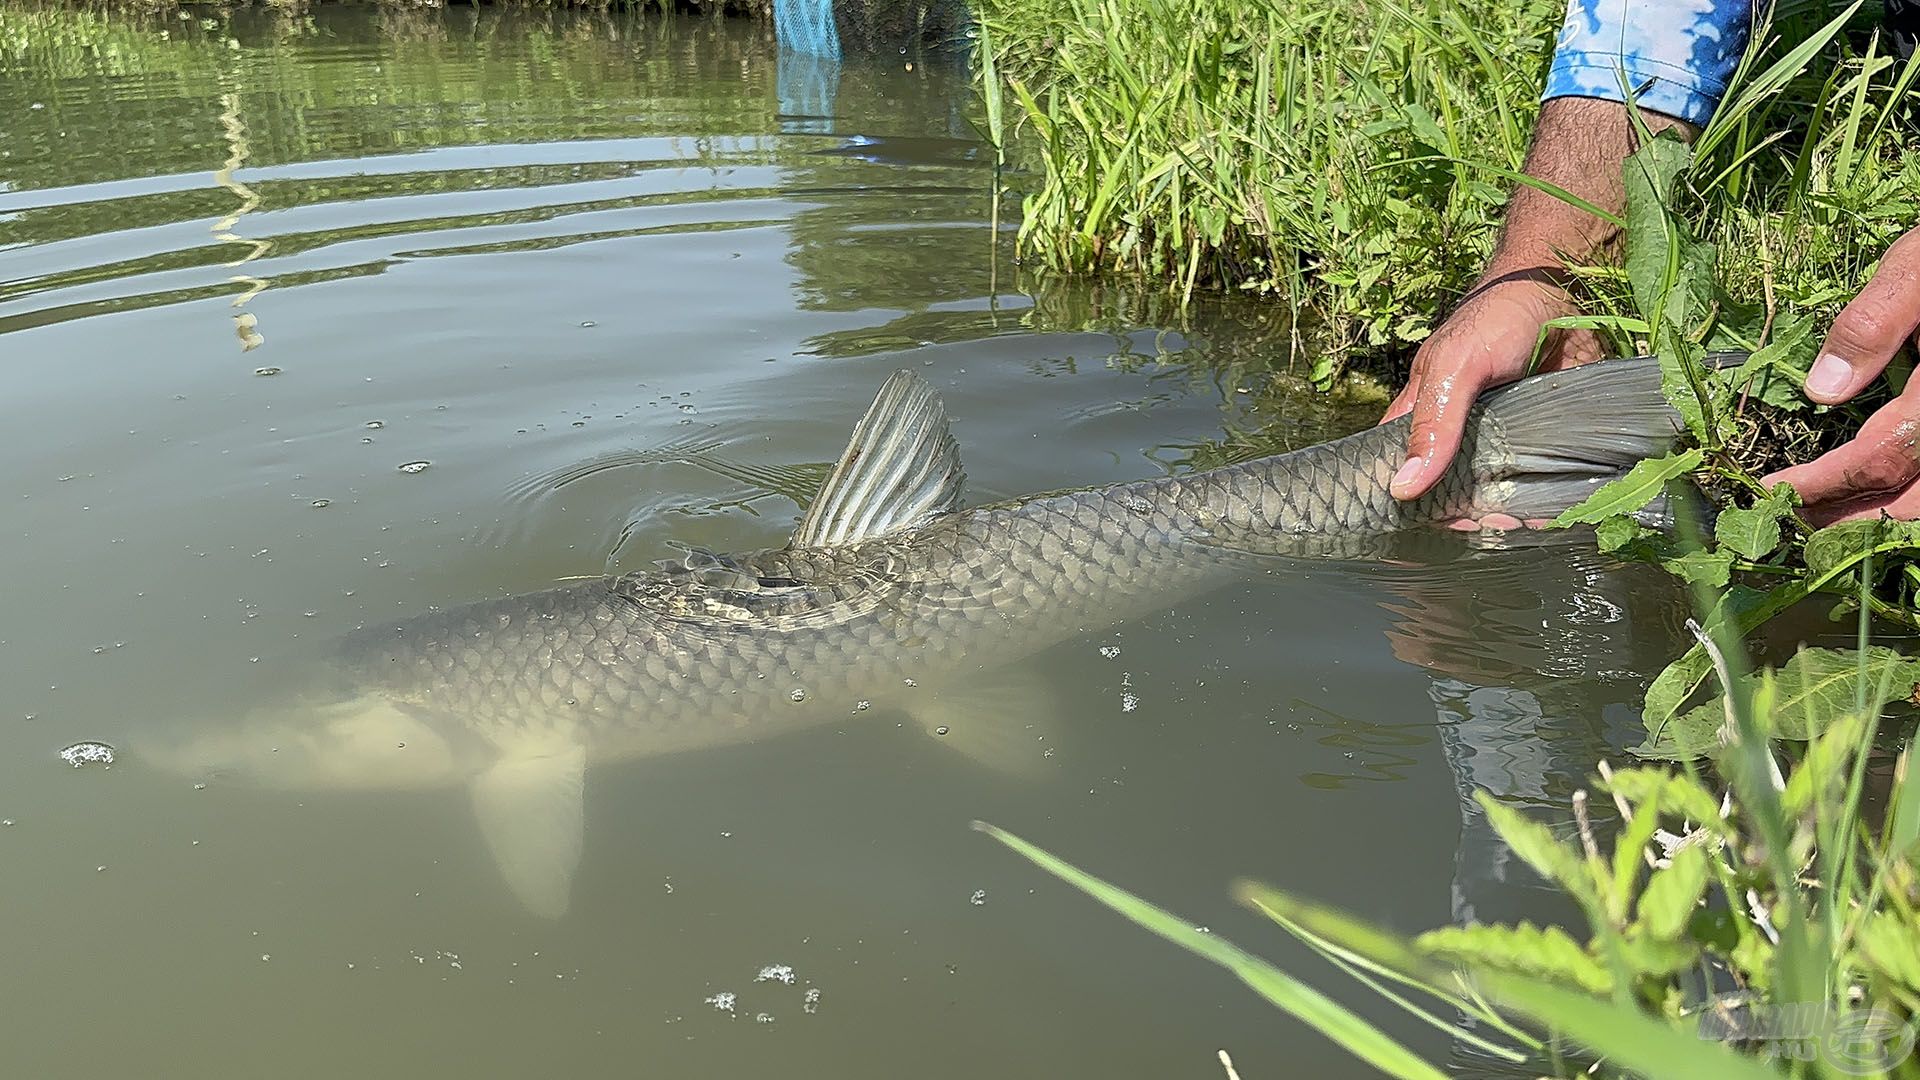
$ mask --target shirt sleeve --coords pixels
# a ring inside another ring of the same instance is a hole
[[[1753,0],[1570,0],[1566,20],[1558,39],[1543,98],[1586,97],[1625,102],[1629,89],[1638,106],[1703,127],[1709,121],[1745,51],[1754,17]]]

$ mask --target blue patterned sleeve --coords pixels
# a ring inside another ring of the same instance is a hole
[[[1702,126],[1710,119],[1745,51],[1754,17],[1753,0],[1572,0],[1557,44],[1543,98],[1584,97],[1626,101],[1628,88],[1640,107]]]

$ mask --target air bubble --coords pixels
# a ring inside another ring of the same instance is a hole
[[[83,741],[68,746],[59,752],[60,758],[75,768],[96,764],[110,768],[115,759],[115,751],[112,746],[103,742],[91,741]]]

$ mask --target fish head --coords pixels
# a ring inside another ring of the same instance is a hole
[[[384,790],[436,788],[461,782],[468,776],[452,742],[426,712],[373,691],[355,691],[339,695],[307,696],[251,709],[238,723],[207,730],[193,730],[144,748],[141,756],[166,770],[199,777],[232,777],[267,788],[298,790]]]

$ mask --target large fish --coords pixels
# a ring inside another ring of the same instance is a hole
[[[153,754],[188,771],[220,770],[288,789],[464,786],[506,883],[531,912],[562,915],[582,849],[584,777],[591,763],[730,744],[871,709],[905,710],[939,740],[1001,767],[1031,770],[1053,753],[1043,711],[981,707],[977,674],[1048,646],[1167,606],[1275,556],[1365,555],[1402,530],[1501,513],[1524,519],[1552,516],[1673,440],[1677,419],[1662,398],[1657,363],[1637,358],[1538,376],[1484,395],[1455,466],[1426,497],[1397,503],[1387,490],[1408,434],[1405,420],[1299,451],[1200,472],[961,508],[961,457],[936,393],[910,371],[893,374],[854,429],[852,439],[785,547],[730,555],[696,550],[660,568],[463,606],[348,634],[316,684],[227,728]]]

